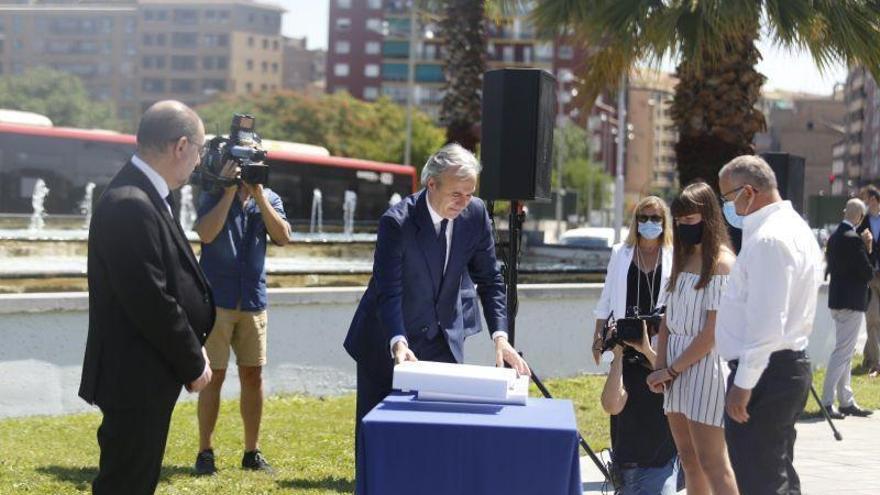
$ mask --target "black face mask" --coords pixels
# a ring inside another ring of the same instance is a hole
[[[704,222],[702,221],[696,224],[678,224],[676,227],[676,233],[682,241],[684,243],[690,245],[699,245],[702,241]]]

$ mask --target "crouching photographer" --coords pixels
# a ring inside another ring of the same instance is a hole
[[[604,410],[610,415],[610,432],[612,448],[612,462],[610,471],[617,495],[672,495],[677,493],[679,472],[675,445],[663,409],[663,400],[659,395],[651,392],[647,384],[647,377],[651,372],[657,355],[651,344],[650,334],[656,334],[656,324],[649,324],[637,318],[629,318],[610,324],[605,334],[609,335],[602,346],[609,347],[614,357],[602,392],[601,401]],[[641,334],[637,340],[623,340],[618,327],[623,322],[641,324]]]
[[[655,309],[662,305],[672,260],[672,231],[668,208],[660,198],[651,196],[639,201],[631,217],[629,234],[624,243],[614,246],[608,268],[605,284],[594,314],[596,318],[593,352],[597,364],[602,353],[610,349],[615,355],[602,393],[601,406],[611,415],[612,469],[616,493],[627,495],[670,495],[677,492],[677,463],[675,446],[663,410],[663,399],[649,390],[645,379],[652,371],[656,353],[650,342],[648,324],[632,317],[613,321],[615,317],[657,314]]]

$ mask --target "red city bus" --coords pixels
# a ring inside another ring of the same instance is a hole
[[[135,136],[105,131],[0,123],[0,215],[12,213],[32,213],[31,197],[36,179],[43,179],[50,191],[44,202],[46,214],[80,214],[80,203],[85,195],[86,184],[95,183],[93,198],[97,199],[112,177],[135,151]],[[322,207],[325,224],[341,224],[343,219],[343,205],[345,190],[357,193],[356,224],[374,224],[385,210],[394,194],[404,197],[417,190],[416,172],[414,167],[356,159],[330,156],[326,149],[315,146],[273,142],[266,140],[270,170],[269,187],[283,199],[288,217],[293,223],[308,224],[312,205],[313,190],[320,189],[323,199]]]

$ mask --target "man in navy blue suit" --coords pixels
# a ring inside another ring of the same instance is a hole
[[[356,425],[358,430],[363,417],[391,392],[393,365],[405,361],[425,360],[456,363],[463,362],[463,346],[465,338],[480,329],[472,280],[476,285],[486,321],[495,344],[497,367],[507,363],[521,374],[530,374],[528,366],[507,341],[506,295],[503,279],[497,267],[491,223],[483,201],[473,196],[481,167],[475,156],[457,144],[448,144],[428,160],[421,174],[423,189],[393,206],[380,218],[372,277],[355,314],[344,344],[346,350],[357,362],[357,402]]]

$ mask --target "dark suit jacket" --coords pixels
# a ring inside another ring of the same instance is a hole
[[[124,408],[173,404],[183,386],[203,374],[205,363],[200,349],[214,323],[215,311],[210,288],[181,229],[146,176],[129,161],[112,180],[98,201],[91,221],[88,244],[89,328],[79,394],[84,400],[104,408]]]
[[[868,300],[868,284],[873,276],[873,270],[866,248],[859,234],[848,224],[842,222],[828,240],[826,251],[826,257],[830,276],[829,295],[829,309],[848,309],[862,312],[866,311]]]
[[[344,344],[345,349],[359,364],[384,377],[389,377],[393,366],[389,345],[392,336],[403,335],[412,341],[417,332],[425,332],[437,325],[445,332],[452,354],[460,363],[463,359],[463,342],[468,335],[481,330],[473,289],[468,277],[476,284],[489,332],[507,329],[505,285],[496,264],[494,237],[485,204],[475,197],[452,224],[453,231],[448,264],[440,286],[441,274],[433,260],[441,256],[436,240],[437,236],[427,206],[426,190],[421,190],[392,207],[380,218],[374,261],[373,275],[356,311]]]

